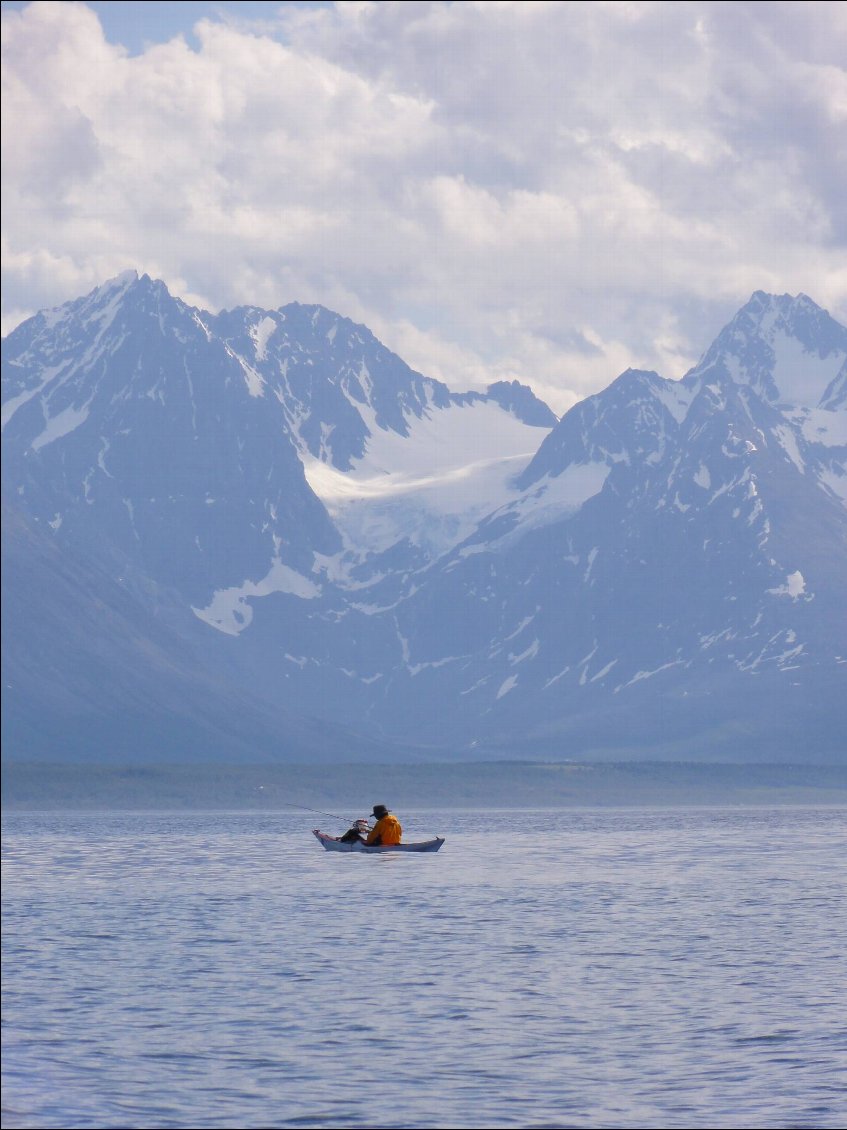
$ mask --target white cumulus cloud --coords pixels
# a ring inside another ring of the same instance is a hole
[[[194,48],[181,36],[133,55],[105,38],[96,14],[82,2],[45,2],[3,13],[4,329],[35,309],[68,300],[129,266],[162,278],[176,294],[209,307],[315,300],[366,323],[413,365],[458,387],[512,376],[529,382],[560,411],[632,365],[679,377],[752,290],[803,291],[846,318],[847,28],[843,6],[824,3],[412,3],[408,1],[284,7],[272,25],[200,21]]]

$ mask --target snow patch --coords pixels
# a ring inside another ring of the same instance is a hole
[[[699,640],[701,646],[701,650],[706,650],[721,641],[728,641],[734,639],[736,635],[729,627],[716,632],[700,635]]]
[[[619,659],[614,659],[605,666],[590,679],[590,682],[595,682],[603,678],[617,663]]]
[[[0,415],[0,430],[4,430],[8,422],[19,408],[40,394],[47,385],[66,367],[65,363],[43,369],[40,383],[31,389],[23,391],[3,403]]]
[[[98,466],[103,473],[110,478],[114,478],[108,470],[105,464],[105,458],[111,446],[110,442],[107,437],[100,436],[102,446],[98,454],[97,460]]]
[[[540,642],[537,637],[530,646],[526,650],[517,655],[510,653],[509,658],[510,665],[515,666],[528,659],[534,658],[538,654]]]
[[[450,656],[432,661],[428,661],[418,664],[407,664],[407,669],[413,677],[422,671],[428,669],[435,669],[452,662],[455,662],[464,657]]]
[[[767,592],[774,595],[787,596],[795,600],[802,596],[806,595],[805,581],[801,572],[798,570],[787,576],[785,584],[776,588],[767,589]]]
[[[503,638],[503,642],[508,642],[517,637],[534,619],[540,609],[537,608],[535,613],[522,619],[516,628],[508,635]]]
[[[677,423],[682,423],[688,411],[694,393],[680,382],[674,381],[667,381],[661,386],[652,389],[653,395],[659,400],[672,416]]]
[[[844,352],[835,352],[824,358],[815,353],[807,352],[802,343],[792,336],[779,334],[773,343],[776,359],[772,373],[778,392],[779,401],[794,405],[801,405],[816,408],[827,388],[838,373],[845,358]]]
[[[255,345],[255,357],[257,361],[261,361],[265,360],[267,343],[277,328],[276,322],[269,316],[265,316],[261,321],[250,329],[250,334],[254,341]]]
[[[824,489],[834,494],[839,498],[847,505],[847,471],[839,467],[834,467],[822,470],[818,472],[818,482]]]
[[[587,583],[591,574],[594,562],[599,551],[599,547],[593,547],[587,557],[587,567],[584,573],[583,581]]]
[[[234,352],[229,346],[224,343],[225,350],[232,358],[238,362],[243,372],[246,386],[251,397],[258,398],[264,396],[265,381],[261,374],[240,355]]]
[[[252,622],[253,610],[248,602],[250,598],[262,597],[275,593],[287,593],[302,599],[313,599],[321,594],[321,588],[275,557],[267,575],[260,582],[245,581],[242,585],[216,591],[209,605],[203,609],[192,607],[194,614],[209,625],[226,634],[239,635]]]
[[[46,427],[32,442],[31,449],[37,451],[58,439],[69,434],[85,422],[89,414],[90,402],[80,408],[69,406],[50,419],[47,415],[45,406],[44,410]]]
[[[820,444],[827,447],[840,446],[847,446],[847,412],[843,409],[836,410],[826,409],[810,409],[806,408],[787,412],[785,417],[801,429],[803,437],[808,443]]]
[[[512,690],[518,681],[518,676],[514,675],[510,675],[504,680],[499,689],[496,696],[498,700],[503,697]]]
[[[138,279],[137,273],[133,270],[127,270],[97,289],[95,293],[97,297],[102,296],[108,300],[93,312],[83,323],[87,325],[92,322],[101,322],[97,334],[98,343],[117,315],[126,292]]]
[[[805,473],[805,465],[799,450],[796,436],[793,430],[786,425],[779,425],[773,428],[773,433],[791,461],[801,473]]]
[[[543,689],[547,689],[566,675],[567,675],[570,670],[570,664],[561,671],[547,680],[544,685]]]
[[[676,660],[662,665],[656,669],[650,670],[640,670],[626,683],[621,686],[623,687],[616,688],[616,694],[619,689],[624,689],[642,680],[650,678],[663,671],[682,664],[683,660]]]
[[[545,475],[513,502],[509,503],[493,514],[492,519],[504,515],[514,515],[517,520],[509,532],[497,541],[498,546],[505,547],[517,540],[529,531],[549,525],[577,513],[588,500],[600,493],[611,470],[607,462],[591,462],[582,464],[571,464],[558,476]]]

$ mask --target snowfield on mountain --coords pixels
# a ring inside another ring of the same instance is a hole
[[[846,758],[840,718],[847,681],[847,330],[806,296],[755,294],[681,380],[631,368],[558,419],[525,385],[500,381],[483,392],[458,392],[411,369],[364,328],[320,306],[246,307],[214,314],[188,306],[155,280],[127,272],[88,295],[23,322],[3,345],[4,651],[4,733],[20,756],[82,757],[95,745],[111,757],[308,758],[358,751],[383,756],[605,756],[820,761]]]

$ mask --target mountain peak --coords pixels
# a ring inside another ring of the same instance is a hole
[[[535,426],[551,428],[556,425],[558,418],[547,405],[535,395],[529,386],[521,383],[517,380],[507,381],[492,382],[487,388],[487,397],[525,423]]]
[[[90,306],[112,303],[127,296],[135,289],[152,290],[160,289],[168,294],[166,285],[159,280],[154,280],[147,274],[140,275],[135,269],[130,268],[109,279],[89,292],[83,299],[64,304],[63,308],[74,308],[80,302]]]
[[[748,333],[757,332],[770,341],[779,332],[799,338],[808,349],[819,350],[821,334],[828,338],[833,330],[844,332],[844,327],[832,319],[828,312],[801,291],[796,295],[785,293],[779,295],[757,290],[729,323],[724,332],[733,328]]]
[[[777,294],[757,289],[742,309],[755,303],[769,307],[776,305],[784,307],[798,304],[819,310],[823,309],[803,292],[793,295],[789,293]]]
[[[138,271],[133,268],[128,268],[103,284],[97,289],[104,291],[118,288],[125,289],[135,282],[139,281]],[[149,281],[149,276],[145,274],[143,278]]]
[[[15,663],[4,719],[48,756],[60,747],[45,732],[94,748],[131,749],[140,716],[185,745],[173,724],[173,703],[191,706],[186,738],[211,759],[246,722],[238,700],[389,736],[396,745],[559,755],[562,749],[674,756],[690,748],[772,758],[774,739],[783,753],[843,757],[846,501],[845,412],[832,411],[844,392],[847,332],[805,296],[754,294],[685,382],[633,368],[575,406],[545,435],[532,425],[543,408],[525,385],[502,380],[482,392],[459,393],[414,371],[367,330],[321,306],[293,304],[272,312],[250,305],[212,316],[170,295],[163,283],[130,270],[75,301],[23,323],[4,344],[4,487],[21,520],[9,631]],[[99,698],[129,707],[103,723],[96,744],[82,737],[101,725]],[[273,755],[301,757],[281,721]],[[221,685],[230,716],[224,719],[207,695]]]
[[[768,402],[811,408],[835,406],[837,389],[843,385],[847,371],[847,330],[804,293],[775,295],[757,290],[718,336],[700,362],[686,377],[686,383],[695,383],[706,376],[710,380],[720,372],[735,384],[750,386]]]

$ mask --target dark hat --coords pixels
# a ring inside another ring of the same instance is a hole
[[[388,815],[388,809],[383,805],[375,805],[371,814],[378,819]]]

